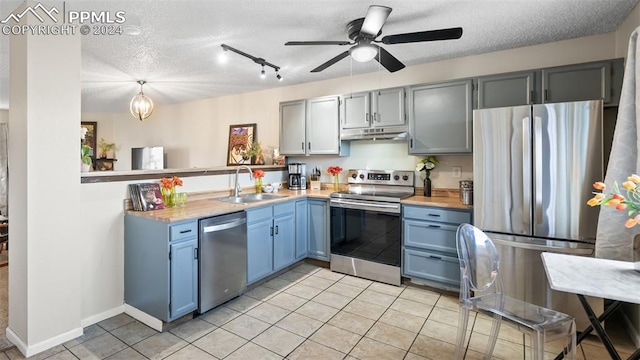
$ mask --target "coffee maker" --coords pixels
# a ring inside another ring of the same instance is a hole
[[[289,177],[288,178],[288,188],[292,190],[306,190],[306,163],[289,163],[288,166]]]

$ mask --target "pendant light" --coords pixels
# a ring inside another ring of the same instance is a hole
[[[137,95],[132,98],[130,105],[130,111],[132,115],[136,118],[141,121],[149,117],[153,111],[154,106],[152,100],[148,96],[144,95],[142,87],[147,82],[143,80],[140,80],[136,82],[140,85],[140,91]]]

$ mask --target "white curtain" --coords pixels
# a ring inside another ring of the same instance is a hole
[[[623,83],[612,147],[605,179],[605,183],[610,187],[615,180],[620,184],[625,181],[630,174],[640,174],[640,145],[638,141],[640,137],[640,74],[638,70],[640,55],[638,40],[640,28],[637,28],[631,35],[626,63]],[[640,224],[628,230],[623,226],[628,217],[626,211],[618,211],[613,208],[601,206],[597,232],[596,249],[596,257],[628,261],[632,261],[632,244],[634,236],[640,232]]]
[[[8,216],[8,147],[8,123],[0,123],[0,213],[3,215]]]

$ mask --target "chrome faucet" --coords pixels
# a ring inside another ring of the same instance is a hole
[[[238,180],[239,175],[239,171],[243,168],[245,168],[249,171],[249,175],[250,179],[253,179],[252,172],[253,172],[251,168],[246,165],[240,165],[237,169],[236,173],[235,182],[234,193],[234,197],[238,197],[239,192],[241,192],[241,191]]]

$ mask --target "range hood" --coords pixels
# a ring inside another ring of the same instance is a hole
[[[340,138],[342,140],[408,140],[408,126],[392,126],[390,127],[378,127],[372,128],[350,129],[341,129]]]

